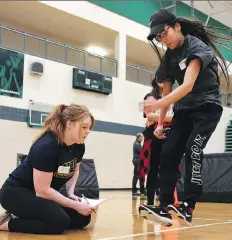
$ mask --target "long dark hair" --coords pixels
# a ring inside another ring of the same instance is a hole
[[[158,85],[156,81],[156,78],[154,78],[151,83],[152,86],[151,95],[152,96],[156,99],[159,99],[161,96],[161,89]]]
[[[205,26],[199,21],[194,19],[190,19],[179,17],[178,17],[171,23],[167,23],[169,26],[174,27],[177,22],[181,25],[181,31],[184,36],[188,35],[189,34],[196,37],[209,46],[213,49],[215,53],[216,59],[226,80],[227,86],[229,89],[229,75],[226,61],[222,54],[220,52],[216,45],[216,44],[220,44],[223,47],[227,47],[221,42],[227,42],[232,41],[232,37],[228,35],[224,34],[214,31],[215,29],[220,30],[218,29],[225,30],[224,28],[210,27]],[[163,62],[163,59],[159,50],[153,41],[149,41],[150,44],[156,53],[161,63]]]
[[[156,81],[156,77],[151,81],[152,89],[150,93],[149,91],[149,93],[145,95],[144,100],[148,99],[147,98],[152,96],[153,97],[156,99],[160,99],[161,97],[161,89],[158,85]],[[146,118],[146,116],[144,112],[143,113],[143,117]]]
[[[149,93],[145,95],[144,100],[145,100],[149,97],[151,96],[155,98],[156,99],[162,98],[161,97],[161,89],[158,85],[156,81],[156,74],[155,77],[151,82],[152,89],[150,93],[149,91]]]

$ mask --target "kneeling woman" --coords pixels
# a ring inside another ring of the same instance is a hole
[[[94,124],[94,119],[92,115],[86,107],[74,104],[68,105],[58,105],[51,114],[46,118],[44,131],[31,146],[28,156],[9,176],[2,187],[0,197],[0,202],[2,206],[7,212],[0,217],[0,230],[5,231],[39,234],[59,234],[68,229],[79,229],[87,226],[90,222],[93,209],[90,205],[80,202],[78,197],[74,195],[74,189],[79,173],[79,166],[85,151],[85,147],[84,142]],[[65,184],[69,198],[59,193],[60,188]]]

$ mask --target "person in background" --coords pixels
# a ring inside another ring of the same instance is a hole
[[[144,112],[144,118],[146,118],[146,124],[145,122],[146,127],[143,133],[144,137],[144,144],[141,153],[141,160],[139,166],[139,179],[144,180],[147,173],[147,205],[154,205],[155,200],[154,197],[158,195],[159,187],[159,175],[160,157],[162,149],[166,141],[166,138],[171,127],[172,123],[171,124],[173,114],[172,107],[169,109],[169,113],[165,119],[165,126],[166,136],[164,133],[163,139],[159,139],[153,134],[157,126],[158,120],[160,115],[159,111],[153,112],[152,107],[145,107]],[[152,91],[145,95],[144,100],[152,98],[160,99],[162,95],[162,84],[158,84],[156,80],[158,74],[151,82],[152,86]]]
[[[132,160],[134,167],[134,173],[132,183],[132,193],[133,195],[137,194],[137,187],[136,187],[138,180],[138,166],[140,159],[140,153],[142,146],[141,144],[144,138],[142,133],[138,133],[136,136],[136,139],[133,145],[133,160]],[[145,194],[144,182],[143,180],[139,180],[140,188],[140,194]]]

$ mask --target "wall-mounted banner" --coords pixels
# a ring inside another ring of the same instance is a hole
[[[23,82],[24,62],[24,54],[19,53],[12,51],[4,49],[0,49],[0,95],[10,96],[11,97],[22,98],[23,92]]]

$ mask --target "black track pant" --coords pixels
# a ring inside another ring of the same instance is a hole
[[[80,229],[88,225],[91,219],[91,215],[87,216],[84,216],[78,213],[74,210],[70,208],[66,208],[62,207],[58,204],[53,201],[41,198],[36,196],[34,192],[26,188],[4,184],[1,190],[0,197],[0,202],[3,208],[10,213],[11,213],[18,217],[9,221],[9,230],[12,232],[17,232],[37,234],[59,234],[63,233],[66,229]]]
[[[222,115],[222,107],[218,105],[208,103],[198,108],[189,110],[180,110],[175,113],[173,119],[173,127],[162,150],[160,169],[160,198],[161,206],[166,206],[173,203],[173,194],[177,182],[179,171],[177,170],[184,152],[185,154],[185,166],[186,170],[184,184],[184,195],[185,193],[184,201],[188,203],[190,207],[194,209],[197,199],[201,195],[203,182],[202,177],[203,151],[210,137],[214,131]]]
[[[150,169],[150,170],[147,177],[147,204],[150,205],[154,205],[154,197],[156,191],[156,194],[159,187],[159,179],[158,179],[160,163],[161,152],[164,144],[166,140],[162,140],[158,139],[154,136],[152,137],[151,150]]]

